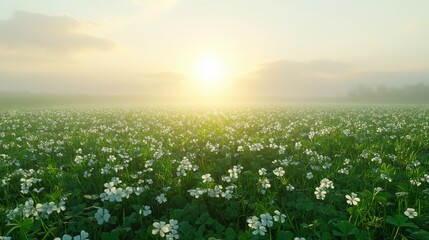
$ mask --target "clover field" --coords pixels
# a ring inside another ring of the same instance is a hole
[[[284,106],[256,107],[153,107],[126,109],[114,108],[85,109],[71,108],[6,110],[0,112],[0,239],[240,239],[429,239],[429,108],[425,106],[304,106],[300,107]]]

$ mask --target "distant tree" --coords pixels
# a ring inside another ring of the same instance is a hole
[[[411,85],[406,85],[399,88],[392,87],[388,87],[384,85],[380,85],[373,89],[368,86],[361,84],[347,94],[346,99],[351,101],[368,102],[407,103],[429,103],[429,85],[421,82]]]

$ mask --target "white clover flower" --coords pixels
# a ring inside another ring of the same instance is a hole
[[[260,143],[253,143],[255,144],[251,144],[249,147],[249,150],[253,152],[258,151],[260,151],[264,149],[264,146]]]
[[[284,169],[281,167],[279,167],[274,170],[273,171],[274,174],[278,177],[282,177],[285,173]]]
[[[55,203],[53,202],[49,202],[46,206],[46,212],[49,216],[52,212],[57,211],[57,207]]]
[[[356,193],[352,192],[350,197],[350,195],[345,195],[346,199],[347,199],[347,203],[350,205],[356,205],[360,202],[360,198],[358,198]]]
[[[173,230],[173,231],[169,233],[165,236],[166,238],[166,240],[170,240],[179,239],[179,233],[178,235],[177,231]]]
[[[57,213],[61,213],[59,212],[64,211],[66,210],[65,203],[64,201],[60,201],[57,207]]]
[[[153,211],[149,208],[151,207],[146,205],[142,207],[143,208],[139,210],[139,214],[143,214],[143,216],[147,216],[151,214],[152,212]]]
[[[149,168],[153,166],[154,160],[147,160],[145,163],[145,168]]]
[[[348,175],[349,174],[349,170],[346,168],[341,168],[343,169],[339,169],[338,172],[338,173]]]
[[[129,197],[133,192],[133,188],[131,187],[126,187],[123,193],[123,196],[128,199]]]
[[[95,214],[94,215],[95,219],[96,219],[98,224],[101,225],[105,222],[108,222],[110,218],[110,215],[108,210],[107,209],[99,208]]]
[[[40,203],[36,204],[36,209],[39,213],[43,213],[42,214],[47,212],[47,207],[48,209],[46,202],[45,204],[41,204]]]
[[[108,193],[110,203],[111,202],[115,202],[113,201],[121,202],[123,197],[126,195],[122,188],[119,188],[113,187],[110,189],[110,193]]]
[[[229,176],[230,174],[229,178],[230,176],[230,181],[235,181],[237,180],[240,173],[243,168],[241,165],[235,165],[237,166],[233,166],[233,168],[228,170]]]
[[[325,178],[321,180],[320,185],[321,188],[327,189],[329,188],[334,189],[334,187],[333,182],[326,178]]]
[[[272,227],[273,225],[273,217],[268,213],[264,213],[266,214],[261,214],[260,216],[262,225],[268,227]]]
[[[232,199],[233,197],[233,192],[236,187],[235,185],[231,185],[226,187],[225,186],[225,191],[221,193],[221,196],[228,200]]]
[[[208,196],[213,197],[219,198],[221,196],[223,187],[222,185],[217,185],[212,189],[207,189]]]
[[[91,177],[91,172],[85,171],[83,175],[84,178],[88,178]]]
[[[22,210],[24,217],[28,218],[29,217],[32,215],[37,216],[37,211],[34,207],[34,202],[32,198],[30,198],[25,202],[24,206]]]
[[[262,168],[258,170],[259,175],[262,176],[266,175],[267,170],[264,168]]]
[[[372,157],[371,162],[375,162],[379,164],[383,163],[382,162],[382,159],[378,156],[377,156],[373,158]]]
[[[308,172],[306,175],[307,180],[308,179],[312,179],[313,177],[313,176],[312,172]]]
[[[108,162],[112,162],[116,161],[116,157],[112,155],[109,155],[108,159],[107,160]]]
[[[165,194],[161,194],[159,195],[155,198],[158,202],[160,204],[167,202],[167,197],[166,199]]]
[[[121,181],[118,177],[112,177],[111,181],[114,185],[115,186],[116,186],[122,183],[122,179]]]
[[[326,196],[326,192],[327,193],[323,188],[317,187],[315,189],[314,195],[315,193],[316,198],[320,200],[324,200]]]
[[[419,186],[421,185],[421,182],[417,179],[411,179],[410,182],[412,185]]]
[[[209,173],[205,174],[202,176],[203,183],[210,182],[214,181],[213,180],[213,178],[211,178],[211,174]]]
[[[380,178],[384,180],[386,180],[390,182],[392,182],[392,178],[391,178],[386,174],[382,173],[381,175],[380,173]]]
[[[135,187],[133,190],[133,191],[137,196],[144,192],[145,188],[143,187]]]
[[[176,175],[180,177],[181,176],[186,176],[188,171],[196,171],[198,170],[198,166],[196,165],[192,165],[192,164],[188,158],[184,157],[182,161],[180,161],[180,163],[176,170]]]
[[[259,222],[259,218],[255,216],[251,216],[253,217],[247,219],[248,226],[251,228],[255,228],[254,226]]]
[[[152,234],[155,235],[159,234],[161,237],[165,237],[165,234],[170,232],[170,224],[166,224],[166,222],[162,221],[158,222],[154,222],[153,225],[154,229],[152,230]]]
[[[289,184],[286,186],[286,190],[289,191],[294,191],[295,189],[295,187],[293,185]]]
[[[403,197],[408,195],[408,192],[397,192],[394,194],[398,197]]]
[[[425,182],[429,183],[429,174],[424,174],[424,178],[422,178],[422,181],[427,181]]]
[[[106,189],[110,189],[115,186],[115,183],[113,182],[107,182],[109,183],[105,183],[104,186]]]
[[[271,187],[271,185],[269,181],[266,177],[261,178],[259,180],[260,185],[261,183],[262,188],[267,189]]]
[[[262,225],[262,223],[261,222],[257,222],[254,226],[253,229],[255,230],[253,231],[252,232],[253,235],[257,235],[264,236],[267,231],[266,227]]]
[[[83,161],[83,157],[79,155],[77,155],[74,160],[77,164],[81,164]]]
[[[280,223],[284,223],[286,218],[286,215],[285,214],[281,214],[281,212],[277,210],[274,211],[275,215],[273,217],[274,221],[279,222],[280,220]]]
[[[190,193],[191,197],[192,196],[196,198],[198,198],[206,192],[206,190],[205,189],[197,188],[195,189],[191,189],[187,191]]]
[[[177,230],[179,228],[178,221],[174,219],[170,219],[169,222],[169,226],[170,224],[171,229],[173,229]]]
[[[87,239],[89,235],[90,234],[85,231],[83,229],[80,234],[81,235],[78,235],[74,237],[73,236],[73,240],[87,240]]]
[[[414,210],[416,209],[411,208],[407,208],[407,209],[408,210],[404,211],[404,215],[405,215],[409,218],[411,219],[418,216],[418,213]]]
[[[225,182],[231,182],[231,177],[227,176],[223,176],[225,175],[221,176],[221,180]]]
[[[57,237],[53,240],[72,240],[73,239],[72,236],[68,235],[69,234],[64,234],[62,238]]]
[[[101,151],[104,153],[111,153],[113,149],[111,148],[106,147],[102,147]]]
[[[178,221],[174,219],[170,219],[169,222],[169,224],[165,225],[169,227],[169,231],[171,231],[165,236],[167,240],[170,240],[179,239],[178,228],[179,228]]]
[[[381,187],[378,187],[374,188],[374,193],[375,195],[379,193],[379,192],[383,190]]]

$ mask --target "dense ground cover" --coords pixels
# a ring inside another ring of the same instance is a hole
[[[260,239],[429,239],[429,107],[325,107],[295,107],[186,108],[104,109],[9,110],[0,112],[0,237],[16,239],[87,239]]]

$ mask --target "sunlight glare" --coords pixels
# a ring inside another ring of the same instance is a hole
[[[214,55],[205,55],[199,59],[196,65],[196,77],[198,81],[207,87],[213,87],[214,85],[218,85],[223,80],[225,72],[225,68],[223,63],[221,59],[218,57]]]

